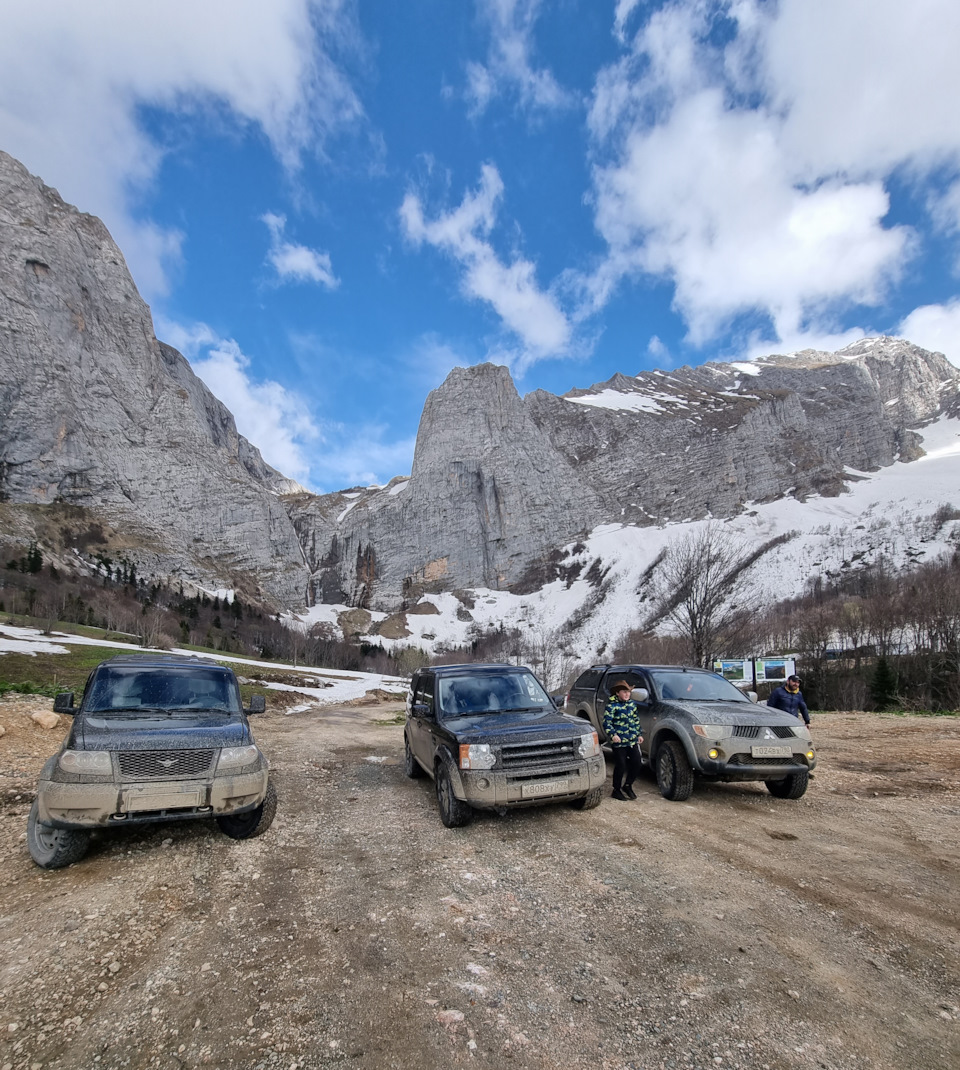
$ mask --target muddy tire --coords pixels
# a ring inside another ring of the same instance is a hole
[[[423,776],[423,771],[413,754],[406,733],[404,735],[404,771],[407,778],[416,779]]]
[[[694,784],[694,774],[681,743],[676,740],[668,740],[661,744],[656,753],[655,768],[657,783],[662,796],[671,801],[685,801],[690,797]]]
[[[597,807],[601,802],[604,792],[604,788],[599,787],[589,791],[583,796],[573,801],[569,804],[573,809],[582,810],[589,810]]]
[[[257,837],[265,832],[271,825],[276,814],[278,800],[276,791],[271,781],[261,805],[252,810],[241,814],[219,816],[216,820],[221,831],[232,839],[241,840]]]
[[[39,819],[38,801],[34,800],[27,822],[27,844],[32,859],[40,867],[46,869],[59,869],[78,861],[86,854],[91,834],[88,830],[61,829],[42,823]]]
[[[806,769],[781,779],[764,781],[767,789],[772,795],[778,798],[795,800],[803,796],[807,789],[809,781],[809,773]]]
[[[453,828],[465,826],[471,821],[473,814],[472,808],[468,804],[457,798],[454,792],[452,781],[446,768],[442,763],[437,766],[435,785],[441,820],[446,827]]]

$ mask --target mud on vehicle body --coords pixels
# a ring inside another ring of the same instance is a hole
[[[240,840],[261,834],[271,825],[276,809],[276,794],[269,780],[267,761],[252,737],[246,714],[264,711],[264,696],[255,696],[245,712],[234,672],[211,661],[167,655],[124,655],[102,663],[89,675],[79,707],[74,707],[72,692],[56,696],[53,709],[74,719],[60,751],[46,762],[39,778],[36,798],[28,820],[28,846],[35,863],[45,868],[59,868],[79,859],[86,851],[92,829],[215,816],[223,833]]]
[[[595,731],[561,712],[529,669],[501,664],[468,664],[425,668],[414,674],[408,696],[404,735],[405,771],[410,778],[426,774],[434,779],[441,819],[448,828],[465,825],[476,808],[499,811],[545,803],[567,802],[580,810],[599,805],[606,776],[605,764]]]
[[[635,691],[644,739],[640,751],[654,774],[663,797],[679,802],[690,797],[697,779],[719,781],[763,781],[772,795],[793,800],[803,795],[816,762],[810,731],[797,717],[757,704],[752,693],[748,696],[718,674],[706,670],[676,666],[598,665],[581,674],[567,696],[566,711],[590,723],[604,742],[603,713],[614,683],[625,679]]]

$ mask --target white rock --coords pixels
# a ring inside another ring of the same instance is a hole
[[[31,720],[35,723],[44,728],[50,730],[57,728],[60,721],[59,715],[51,711],[35,711],[31,716]]]

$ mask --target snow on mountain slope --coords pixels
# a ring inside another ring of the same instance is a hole
[[[850,489],[836,497],[812,497],[803,502],[791,498],[755,505],[723,525],[755,548],[779,536],[793,535],[759,558],[749,571],[757,605],[801,593],[807,580],[816,575],[838,575],[845,569],[886,557],[894,568],[904,568],[953,550],[960,535],[960,522],[951,519],[938,527],[932,517],[942,505],[960,506],[960,419],[943,418],[921,430],[925,456],[911,463],[898,463],[870,473],[851,472]],[[518,628],[528,637],[552,640],[581,661],[604,657],[623,633],[642,624],[651,608],[644,600],[644,576],[663,549],[711,520],[649,527],[615,524],[599,526],[582,543],[565,546],[561,567],[568,579],[558,578],[527,596],[482,588],[470,590],[469,619],[463,620],[464,602],[452,593],[425,596],[440,612],[435,615],[408,614],[407,625],[412,635],[402,641],[369,636],[389,649],[415,644],[430,652],[468,644],[476,633]],[[301,618],[307,624],[319,619],[332,622],[345,607],[316,606]]]

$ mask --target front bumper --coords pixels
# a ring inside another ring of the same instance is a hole
[[[262,802],[267,790],[268,773],[266,767],[247,772],[194,779],[163,781],[83,783],[42,780],[38,782],[37,797],[40,822],[59,828],[88,828],[240,813],[253,809]]]
[[[794,748],[789,756],[770,758],[754,757],[748,749],[744,751],[742,742],[725,739],[714,743],[707,743],[698,739],[695,744],[699,770],[702,775],[725,781],[748,781],[781,779],[799,772],[812,771],[817,764],[815,751],[812,758],[807,757],[808,750],[813,750],[806,744]],[[708,752],[712,746],[720,752],[717,758],[710,758]]]
[[[458,770],[462,792],[456,792],[462,800],[479,809],[509,809],[577,799],[605,783],[606,771],[603,755],[597,755],[573,764],[547,770],[540,768],[525,770],[521,768],[481,770]]]

